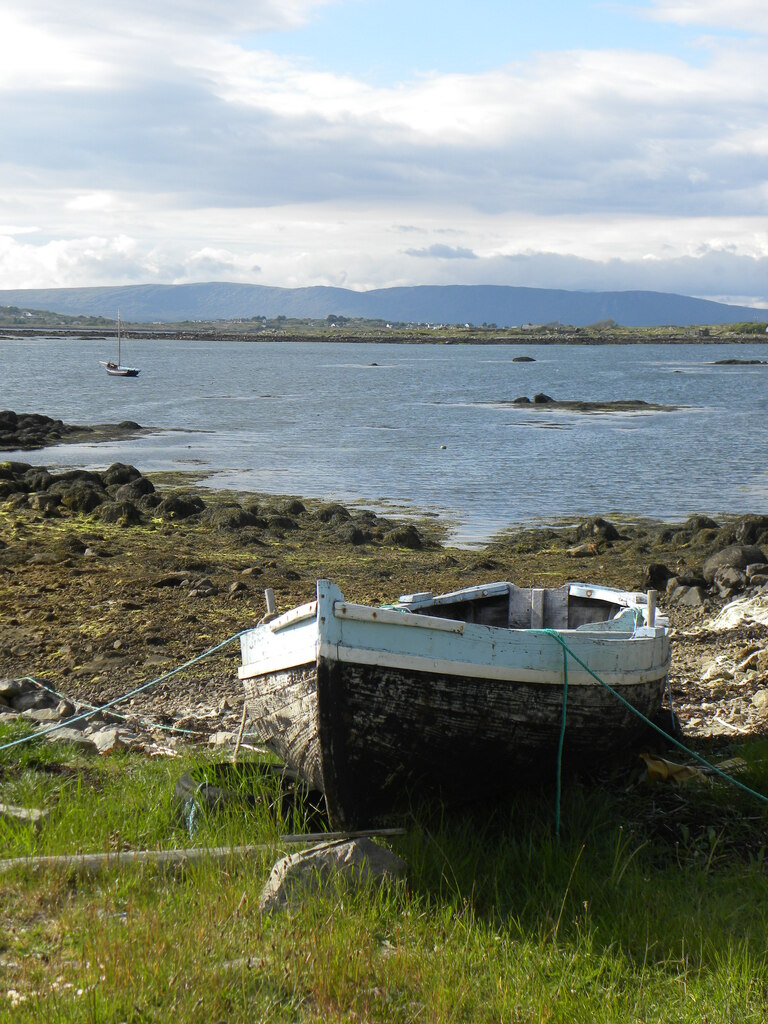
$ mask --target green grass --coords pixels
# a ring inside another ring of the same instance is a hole
[[[183,869],[115,868],[89,879],[67,871],[17,869],[0,877],[0,1020],[51,1022],[429,1021],[486,1022],[764,1021],[768,1008],[768,881],[763,857],[768,817],[759,802],[720,784],[673,790],[605,777],[598,786],[573,783],[564,786],[561,838],[554,838],[552,791],[527,789],[501,803],[448,813],[438,806],[415,809],[407,818],[408,834],[391,845],[410,864],[407,879],[380,890],[337,887],[279,916],[260,918],[258,894],[278,853],[268,851],[252,860],[196,863]],[[206,752],[159,760],[130,754],[98,758],[38,741],[0,753],[0,801],[50,809],[40,830],[18,823],[0,823],[3,856],[116,849],[276,842],[281,833],[315,826],[300,805],[279,807],[277,784],[246,766],[226,781],[239,795],[224,811],[199,816],[192,838],[173,801],[173,787],[183,772],[215,782],[223,769]],[[751,763],[744,781],[766,791],[765,744],[755,743],[740,752]],[[0,726],[0,744],[18,734],[18,727]]]

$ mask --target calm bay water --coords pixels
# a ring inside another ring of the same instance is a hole
[[[8,457],[53,467],[75,466],[101,469],[116,461],[131,462],[144,473],[172,469],[199,472],[204,485],[361,502],[369,507],[433,512],[457,524],[456,539],[472,543],[512,523],[593,514],[625,513],[680,520],[692,512],[765,512],[768,504],[768,366],[712,366],[720,358],[768,358],[765,346],[419,346],[307,343],[243,343],[128,340],[122,360],[142,368],[139,379],[108,378],[97,360],[112,357],[113,342],[40,339],[0,340],[0,407],[92,424],[132,419],[159,432],[136,440],[100,445],[68,445]],[[593,401],[635,399],[678,406],[676,412],[592,415],[516,408],[502,403],[542,390],[555,398]],[[522,353],[534,357],[532,364],[512,361]]]

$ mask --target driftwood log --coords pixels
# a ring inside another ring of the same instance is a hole
[[[34,869],[51,868],[69,870],[92,875],[112,867],[138,866],[147,864],[158,867],[165,866],[182,866],[207,859],[220,860],[231,858],[248,858],[260,853],[273,852],[280,843],[293,844],[307,844],[324,843],[357,838],[404,836],[405,829],[394,828],[363,832],[295,834],[281,836],[275,844],[263,844],[240,846],[207,848],[203,847],[160,850],[118,851],[105,853],[54,855],[8,858],[0,860],[0,873],[21,867]]]

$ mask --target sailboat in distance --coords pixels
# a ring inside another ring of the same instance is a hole
[[[118,309],[117,318],[117,335],[118,343],[117,362],[109,361],[100,361],[101,365],[105,366],[107,374],[111,376],[128,377],[138,377],[140,370],[136,368],[122,365],[121,360],[121,328],[120,313]]]

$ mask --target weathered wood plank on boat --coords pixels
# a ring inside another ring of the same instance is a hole
[[[412,795],[437,791],[448,797],[470,797],[493,782],[509,789],[520,777],[552,772],[561,726],[563,699],[563,647],[545,629],[557,629],[575,656],[647,718],[660,708],[670,658],[665,621],[656,618],[655,601],[642,594],[583,584],[554,588],[518,588],[509,583],[495,583],[443,595],[413,594],[384,609],[350,604],[330,581],[319,580],[316,600],[265,623],[243,635],[241,676],[253,730],[264,745],[301,774],[312,788],[323,791],[333,827],[348,828],[374,823]],[[574,659],[569,657],[564,765],[574,765],[621,750],[642,734],[644,723]]]

